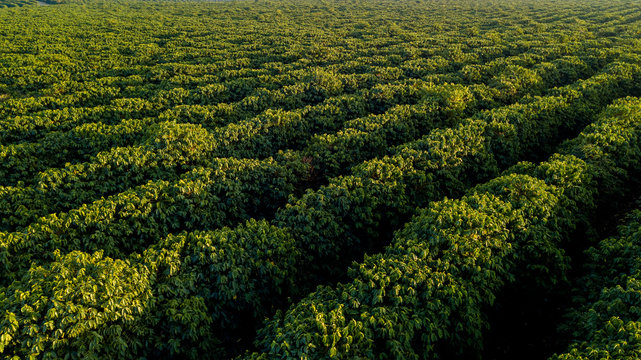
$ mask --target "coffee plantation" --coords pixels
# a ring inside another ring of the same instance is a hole
[[[0,355],[1,359],[520,359],[581,360],[641,358],[639,264],[641,259],[641,3],[633,0],[390,1],[286,0],[0,0]]]

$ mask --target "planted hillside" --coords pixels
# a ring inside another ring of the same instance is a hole
[[[622,209],[629,209],[638,193],[641,152],[641,5],[625,0],[404,2],[381,0],[355,2],[310,0],[220,1],[119,0],[47,1],[0,0],[0,358],[11,359],[354,359],[521,358],[534,352],[556,359],[636,357],[634,338],[635,211],[615,238],[600,243]],[[563,319],[546,316],[545,335],[518,331],[534,312],[519,308],[519,293],[531,309],[558,309],[569,314]],[[499,345],[507,324],[515,326],[509,335],[523,337],[509,346]],[[531,293],[548,294],[571,287],[573,296],[537,297]]]

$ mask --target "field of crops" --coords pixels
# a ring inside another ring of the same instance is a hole
[[[641,206],[641,192],[641,3],[629,0],[414,0],[262,0],[216,1],[68,0],[62,1],[0,0],[0,359],[524,359],[583,360],[641,358]]]

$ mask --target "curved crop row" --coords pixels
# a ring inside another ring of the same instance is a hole
[[[474,188],[464,198],[438,202],[419,212],[396,236],[384,253],[365,257],[364,261],[351,267],[348,281],[335,287],[321,287],[283,314],[279,314],[260,331],[257,345],[264,354],[254,354],[248,358],[336,358],[373,357],[434,358],[450,351],[458,352],[481,349],[483,330],[489,325],[484,321],[483,309],[492,305],[502,287],[521,276],[538,276],[544,284],[562,277],[565,263],[562,247],[572,229],[578,224],[589,219],[600,196],[628,190],[623,188],[600,190],[610,176],[624,181],[627,175],[626,170],[635,169],[641,162],[641,101],[632,98],[614,103],[600,121],[590,126],[564,150],[565,155],[557,154],[538,166],[528,163],[519,165],[504,175]],[[527,264],[533,274],[513,273],[520,264]]]
[[[319,273],[331,273],[337,269],[337,259],[351,260],[349,253],[361,254],[370,246],[378,246],[377,239],[398,228],[406,217],[418,206],[424,206],[445,196],[458,196],[474,183],[494,175],[499,171],[525,157],[533,158],[550,152],[558,141],[594,120],[600,109],[618,97],[641,92],[638,82],[641,77],[641,67],[628,64],[614,64],[602,73],[591,78],[553,91],[554,95],[534,98],[527,101],[485,112],[477,119],[469,119],[453,129],[437,130],[420,140],[398,148],[392,156],[366,162],[354,168],[351,176],[341,177],[331,180],[329,185],[308,193],[279,211],[276,216],[277,223],[290,229],[301,246],[314,260],[311,267],[327,265]]]
[[[355,233],[355,229],[350,231],[351,226],[359,226],[355,224],[361,224],[361,226],[366,226],[363,224],[372,224],[373,219],[378,219],[382,214],[375,215],[370,219],[354,220],[350,223],[342,225],[347,227],[331,236],[325,231],[323,231],[323,226],[326,225],[326,221],[321,221],[316,224],[313,223],[319,219],[310,215],[305,215],[299,214],[291,219],[297,218],[299,223],[294,224],[288,219],[290,215],[297,211],[296,209],[300,207],[302,209],[310,206],[309,204],[315,203],[321,201],[320,198],[325,198],[329,199],[319,211],[328,211],[323,209],[327,207],[338,209],[342,208],[333,206],[338,202],[343,202],[346,204],[350,204],[354,202],[349,196],[351,190],[354,186],[345,184],[352,180],[338,179],[337,181],[333,181],[331,186],[321,189],[319,192],[306,195],[295,207],[286,211],[280,211],[276,221],[280,221],[294,229],[301,228],[316,229],[310,233],[305,234],[299,233],[297,238],[307,238],[311,239],[320,236],[319,239],[332,243],[334,242],[338,243],[340,239],[351,239],[350,233]],[[405,196],[396,200],[385,197],[377,198],[368,196],[369,201],[360,205],[351,205],[349,208],[356,211],[351,216],[362,214],[369,214],[361,209],[366,209],[370,206],[375,209],[384,206],[378,204],[387,204],[388,212],[391,216],[396,211],[401,211],[398,218],[403,218],[405,212],[400,209],[407,209],[420,203],[414,202],[407,204],[403,203]],[[49,241],[44,241],[31,230],[34,226],[38,228],[42,228],[42,223],[46,224],[50,221],[46,219],[34,225],[30,228],[26,228],[20,232],[20,236],[12,240],[6,242],[6,247],[10,244],[20,244],[20,248],[28,248],[27,244],[31,244],[37,237],[39,243],[49,243]],[[146,219],[150,221],[150,225],[146,226],[143,222],[144,217],[137,220],[138,226],[142,226],[141,230],[146,229],[154,234],[165,235],[162,233],[157,233],[150,229],[157,229],[157,222],[174,216],[174,212],[168,212],[161,214],[157,214],[153,213],[146,216]],[[81,238],[83,236],[89,236],[90,233],[84,231],[80,233],[75,232],[69,233],[71,229],[79,226],[83,221],[79,218],[72,227],[67,226],[64,231],[62,228],[55,230],[50,229],[46,231],[65,233],[65,237],[70,244],[76,243],[70,240]],[[476,139],[484,139],[483,133],[487,130],[471,121],[467,128],[456,130],[453,134],[459,134],[460,131],[468,136],[474,137]],[[30,212],[14,213],[12,217],[8,217],[5,221],[14,221],[14,223],[20,221],[24,224],[35,219],[34,215],[38,214],[37,209]],[[526,104],[524,109],[523,106],[511,106],[512,110],[508,111],[507,114],[513,114],[521,113],[526,114],[532,111],[527,109],[532,108],[536,108],[538,101],[531,104]],[[102,234],[107,233],[114,226],[119,229],[122,225],[120,220],[112,224],[112,220],[103,219],[102,224],[103,229],[99,232]],[[99,209],[104,206],[111,208],[109,204],[122,196],[128,197],[127,192],[114,196],[104,204],[100,201],[89,208]],[[567,122],[564,126],[569,126],[578,119],[588,116],[590,114],[577,111],[571,119],[563,119]],[[362,190],[367,193],[376,194],[382,191],[376,189],[374,185],[361,184]],[[158,201],[163,202],[158,199],[154,200],[158,194],[154,193],[152,197],[143,197],[145,206],[150,206]],[[380,226],[369,225],[364,229],[368,229],[364,233],[372,234],[376,233],[376,230],[380,230]],[[455,184],[449,184],[443,187],[449,190],[443,194],[439,191],[435,190],[438,195],[452,194]],[[624,90],[625,86],[621,86],[609,84],[610,88],[603,92],[608,92],[611,96],[616,94],[609,89],[618,87]],[[336,216],[336,219],[342,219],[347,214],[334,214],[332,209],[326,215]],[[423,197],[413,198],[415,199],[424,198],[428,199],[437,198],[439,197],[430,193],[425,193]],[[453,142],[457,144],[459,135],[448,134]],[[553,117],[555,110],[551,110],[553,115],[542,111],[539,116]],[[381,182],[378,186],[384,187],[391,183],[392,179],[387,179],[389,182]],[[12,248],[16,245],[12,245],[8,252],[11,254],[18,253]],[[211,228],[212,224],[205,221],[202,225]],[[340,190],[345,187],[345,193],[348,197],[342,196]],[[99,221],[93,216],[86,215],[94,222]],[[493,117],[505,119],[506,115],[504,112],[502,115]],[[535,116],[530,121],[538,122],[541,120]],[[432,136],[432,139],[438,139],[440,135],[437,133]],[[477,151],[480,155],[482,147],[475,150],[470,150],[470,152]],[[475,181],[474,176],[468,181],[460,179],[463,182]],[[492,173],[491,167],[486,169],[486,173]],[[414,171],[426,171],[420,168],[414,168]],[[59,214],[52,217],[59,218],[65,214]],[[72,211],[74,218],[77,218],[76,211]],[[336,230],[336,226],[331,226],[326,229],[332,229]],[[364,178],[368,178],[368,175],[358,174]],[[233,223],[221,223],[219,225],[230,225]],[[173,227],[172,230],[179,230],[181,227]],[[106,255],[114,256],[109,250]],[[518,138],[517,144],[523,140],[523,138]],[[304,225],[299,222],[306,218]],[[175,211],[183,211],[183,209],[175,208]],[[84,245],[78,249],[88,249]],[[558,127],[558,125],[549,127],[553,129]],[[405,181],[401,181],[397,184],[405,184]],[[117,230],[113,230],[115,235],[119,233]],[[18,241],[15,239],[21,239],[23,238],[28,239]],[[136,208],[136,204],[132,204],[132,208]],[[145,243],[145,241],[138,239],[139,242]],[[391,227],[393,228],[397,227],[398,223]],[[540,130],[546,129],[543,127],[539,127]],[[418,143],[411,146],[420,146]],[[553,106],[559,107],[559,103]],[[393,179],[393,181],[399,181],[399,179]],[[354,219],[360,219],[357,215]],[[338,250],[338,253],[342,253],[342,250]],[[452,174],[451,178],[457,177]],[[34,208],[33,202],[30,206]],[[544,132],[544,135],[551,135]],[[507,147],[511,149],[515,146]],[[40,245],[36,249],[41,249]],[[610,78],[609,81],[615,81]],[[500,113],[497,109],[495,112]],[[470,173],[474,174],[475,170]],[[141,191],[136,189],[135,192]],[[146,188],[143,185],[142,189]],[[165,191],[160,192],[164,194]],[[379,219],[374,222],[377,223]],[[327,191],[331,192],[326,194]],[[561,104],[565,104],[563,101]],[[476,146],[480,146],[478,143]],[[458,176],[462,176],[460,173]],[[197,218],[200,216],[194,216]],[[94,234],[93,236],[98,236]]]
[[[183,179],[173,183],[160,181],[139,187],[97,202],[66,214],[58,214],[45,218],[17,233],[5,235],[4,245],[6,258],[12,261],[6,264],[6,274],[14,273],[17,268],[28,266],[34,254],[40,257],[47,256],[54,248],[61,247],[70,250],[87,250],[103,248],[108,256],[119,256],[140,249],[140,245],[134,245],[132,237],[136,239],[135,244],[148,244],[150,240],[176,230],[189,230],[191,227],[178,220],[191,208],[193,219],[210,219],[190,222],[206,228],[230,225],[244,217],[235,215],[238,211],[225,208],[232,213],[222,217],[225,221],[212,222],[208,213],[212,210],[207,206],[199,208],[193,204],[178,206],[175,200],[170,209],[165,207],[166,199],[173,199],[176,191],[186,191],[196,186],[185,184]],[[288,220],[293,212],[299,212],[324,198],[329,199],[317,212],[327,207],[332,215],[332,209],[342,209],[335,203],[353,204],[355,200],[348,195],[354,190],[354,185],[348,185],[352,180],[339,178],[317,192],[308,194],[296,203],[294,207],[279,213],[276,220],[292,229],[317,229],[311,233],[304,234],[297,231],[297,239],[309,239],[316,238],[333,243],[338,244],[340,239],[351,239],[350,233],[356,233],[349,227],[359,223],[363,226],[384,214],[378,214],[369,219],[356,220],[359,214],[368,214],[365,206],[369,204],[374,209],[381,208],[385,203],[389,213],[400,212],[399,218],[403,218],[406,210],[418,205],[417,198],[410,195],[413,201],[405,200],[406,196],[393,200],[388,196],[381,196],[386,191],[398,196],[392,181],[400,185],[408,182],[397,178],[388,179],[374,183],[360,183],[363,193],[380,195],[365,197],[371,200],[362,204],[348,206],[352,212],[352,222],[341,225],[348,227],[332,236],[322,230],[326,222],[313,223],[318,217],[300,214],[290,218],[300,220],[295,224]],[[441,144],[441,151],[446,152],[445,148],[459,143],[463,136],[471,137],[477,140],[466,145],[467,152],[486,157],[484,139],[485,127],[474,121],[453,131],[437,131],[426,141],[433,146],[439,146],[437,142],[444,137],[453,144]],[[236,196],[231,193],[221,198],[219,190],[211,190],[207,187],[201,190],[201,199],[221,199],[227,203],[252,197],[251,190],[255,188],[264,189],[254,181],[266,181],[261,174],[248,180],[240,186]],[[114,212],[120,203],[126,204],[126,213],[132,215],[120,214],[114,218]],[[227,167],[216,167],[216,172],[234,173],[243,170]],[[492,167],[487,167],[493,157],[489,155],[487,164],[479,165],[479,172],[483,167],[487,173],[492,174]],[[301,180],[295,176],[285,181],[284,185],[292,187]],[[445,194],[435,190],[436,194],[423,194],[422,199],[437,198]],[[454,193],[454,184],[443,184],[442,188],[447,189],[446,194]],[[519,106],[512,106],[513,110],[507,113],[525,113]],[[374,234],[378,228],[370,225],[364,233]],[[357,173],[363,179],[373,178],[377,175]],[[411,144],[410,149],[425,146],[420,143]],[[391,165],[400,160],[393,159],[383,161]],[[338,247],[337,253],[343,253],[348,247]],[[335,214],[336,219],[343,219],[346,214]],[[193,172],[188,172],[186,178],[193,180]],[[413,171],[427,171],[419,165]],[[295,171],[300,178],[307,171]],[[585,114],[577,112],[575,118],[582,118]],[[282,200],[288,193],[278,192]],[[162,212],[154,212],[153,208],[164,208]],[[476,180],[473,174],[470,180],[462,182],[468,183]],[[226,188],[220,184],[216,184],[216,189]],[[100,224],[99,230],[89,224]],[[539,122],[539,118],[533,117],[530,121]],[[338,189],[346,188],[343,196]],[[309,223],[299,223],[306,217]],[[451,179],[463,175],[450,175]],[[335,225],[326,228],[337,230]],[[126,240],[121,246],[114,245]],[[377,165],[370,164],[363,167],[365,168]],[[270,205],[279,203],[271,200]],[[273,206],[265,206],[271,208],[275,210]]]
[[[18,182],[29,184],[36,180],[35,175],[47,169],[73,162],[91,161],[91,157],[102,151],[117,147],[133,147],[154,136],[152,130],[158,130],[158,125],[167,122],[183,123],[201,125],[206,129],[213,131],[232,122],[233,116],[226,116],[224,121],[220,120],[216,126],[212,126],[212,118],[233,113],[233,109],[228,109],[220,104],[214,107],[224,113],[216,116],[211,108],[202,107],[194,108],[182,106],[170,112],[163,112],[159,117],[128,120],[123,120],[115,125],[108,125],[104,122],[88,123],[74,128],[66,132],[49,132],[36,142],[14,144],[0,147],[0,173],[1,183],[5,185],[14,185]],[[322,125],[332,126],[326,119],[333,116],[337,124],[340,119],[349,119],[361,116],[367,113],[371,103],[376,102],[370,99],[369,90],[355,94],[329,98],[317,105],[305,107],[288,113],[298,114],[309,122],[317,125],[322,130],[332,130],[323,128]]]
[[[389,229],[396,229],[413,208],[444,196],[459,193],[475,182],[498,172],[495,157],[507,148],[515,158],[528,152],[529,146],[516,150],[525,140],[533,138],[533,133],[525,133],[520,137],[497,142],[513,141],[511,146],[493,146],[488,135],[497,127],[505,127],[515,115],[529,116],[528,122],[537,124],[538,138],[555,139],[564,127],[570,128],[584,118],[589,119],[592,113],[581,108],[588,102],[596,102],[596,96],[589,93],[590,88],[581,83],[568,88],[586,88],[587,99],[565,99],[575,102],[575,113],[570,118],[560,118],[558,111],[566,111],[567,104],[562,97],[551,97],[524,104],[495,109],[488,114],[489,122],[470,120],[455,129],[436,131],[427,138],[399,149],[400,155],[366,163],[356,169],[352,177],[335,179],[317,191],[309,193],[277,213],[276,222],[293,234],[301,248],[320,263],[334,264],[323,271],[336,270],[335,260],[341,255],[344,263],[350,249],[359,249],[373,243],[385,233],[381,223],[386,218],[397,218],[385,223]],[[258,213],[246,210],[249,200],[259,196],[268,200],[262,202],[267,214],[272,213],[287,195],[310,169],[300,162],[301,169],[287,172],[283,169],[250,167],[249,174],[240,161],[236,167],[225,164],[189,172],[177,182],[156,181],[69,212],[49,216],[16,233],[3,235],[4,258],[12,260],[5,263],[5,275],[18,274],[37,258],[47,258],[55,249],[88,251],[102,249],[107,256],[122,258],[133,251],[140,251],[155,239],[174,231],[227,226]],[[594,88],[605,87],[596,93],[616,96],[615,88],[625,91],[626,76],[621,79],[597,76],[592,79]],[[208,175],[214,170],[231,180],[226,182]],[[284,175],[276,189],[267,188],[277,181],[272,172]],[[221,200],[228,206],[214,205]],[[520,117],[521,123],[512,125],[526,126]],[[492,146],[501,149],[492,153]],[[549,125],[541,126],[545,118]],[[204,184],[214,181],[214,187]],[[242,184],[232,185],[242,179]]]
[[[71,73],[67,68],[52,70],[43,66],[48,64],[37,56],[23,56],[19,59],[11,58],[6,69],[1,69],[1,74],[22,91],[34,87],[39,91],[38,96],[10,98],[0,103],[0,116],[9,118],[0,122],[0,139],[5,143],[29,139],[33,142],[50,130],[63,131],[92,120],[96,114],[82,114],[83,110],[75,106],[97,106],[97,110],[117,110],[117,103],[132,98],[148,98],[156,111],[173,104],[207,104],[228,102],[241,117],[250,117],[258,109],[277,105],[292,106],[304,98],[314,101],[327,90],[318,80],[318,73],[327,73],[342,78],[345,91],[358,86],[370,87],[377,83],[386,83],[407,75],[399,68],[391,67],[394,57],[385,56],[390,50],[387,46],[364,50],[355,49],[350,54],[358,64],[357,68],[331,61],[321,61],[312,65],[289,61],[283,62],[288,56],[274,52],[274,44],[254,46],[236,43],[231,39],[215,39],[215,41],[238,49],[231,60],[227,52],[201,59],[201,63],[183,63],[166,60],[160,64],[121,64],[125,67],[115,70],[109,67],[77,70],[86,64],[74,59]],[[448,62],[448,42],[438,42],[423,49],[426,57],[436,56],[442,60],[421,73],[419,77],[457,71],[462,67],[516,52],[504,43],[487,58],[479,57],[482,50],[471,44],[461,43],[457,51],[471,54]],[[549,47],[558,46],[557,39],[540,34]],[[105,120],[118,121],[107,111],[104,115]],[[19,83],[40,78],[39,84]],[[140,51],[137,46],[130,44],[130,51]],[[56,71],[43,77],[40,72]],[[11,46],[6,50],[8,57],[12,55]],[[51,88],[41,89],[48,83],[53,83]],[[71,117],[66,115],[69,111],[77,115]],[[205,40],[197,38],[194,45]],[[415,66],[422,62],[414,60]],[[92,76],[98,79],[87,81]]]
[[[109,77],[90,82],[67,84],[67,87],[75,88],[73,93],[63,96],[42,96],[35,98],[9,99],[0,103],[0,113],[6,117],[0,123],[0,142],[6,144],[28,140],[34,142],[51,131],[66,131],[83,124],[96,121],[112,124],[117,124],[123,116],[131,117],[140,116],[155,116],[178,105],[225,105],[221,110],[232,110],[233,115],[230,120],[252,117],[270,107],[293,109],[321,101],[332,92],[342,92],[353,93],[359,89],[369,88],[378,83],[385,83],[390,80],[378,78],[373,74],[340,74],[316,69],[312,71],[277,69],[271,70],[263,69],[269,76],[261,74],[250,74],[245,78],[235,78],[231,80],[206,84],[185,88],[186,84],[172,84],[150,85],[151,79],[146,83],[141,75],[130,76],[129,81],[121,79],[114,83]],[[132,102],[140,101],[139,97],[147,98],[145,108],[127,112],[122,106]],[[144,91],[130,91],[131,85],[144,86]],[[95,103],[87,98],[96,96]],[[104,96],[107,90],[111,91],[109,96]],[[152,77],[155,75],[147,73],[145,77]]]

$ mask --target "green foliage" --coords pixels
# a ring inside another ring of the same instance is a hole
[[[214,159],[209,168],[198,168],[191,171],[175,182],[155,181],[65,213],[55,214],[42,218],[20,232],[0,233],[0,240],[4,271],[2,283],[8,283],[17,269],[27,270],[29,265],[47,259],[54,249],[65,250],[102,251],[108,256],[122,258],[135,251],[140,252],[157,240],[174,231],[204,228],[216,228],[273,212],[294,190],[295,185],[304,178],[309,165],[295,160],[280,165],[272,159],[262,160]]]
[[[37,1],[33,0],[4,0],[0,2],[0,8],[10,8],[20,6],[31,5],[35,5]]]
[[[627,99],[616,103],[605,112],[595,126],[589,127],[575,140],[565,147],[564,151],[583,155],[555,155],[547,162],[535,167],[523,164],[502,176],[473,188],[461,199],[436,202],[418,213],[402,230],[396,233],[392,244],[381,254],[366,256],[363,262],[353,264],[349,272],[350,280],[334,288],[322,287],[271,320],[260,331],[256,345],[267,355],[253,354],[249,358],[273,357],[286,358],[377,358],[381,357],[424,358],[438,357],[439,343],[445,341],[456,351],[481,348],[483,331],[487,325],[482,310],[493,303],[500,289],[508,283],[531,276],[541,284],[555,283],[565,276],[567,261],[562,247],[575,224],[588,217],[600,195],[598,190],[604,182],[599,177],[605,166],[585,151],[593,146],[614,159],[620,181],[625,179],[627,166],[641,160],[641,113],[626,110],[639,104],[639,99]],[[621,152],[633,154],[632,159],[623,159],[615,156]],[[599,144],[593,144],[590,138],[603,138]],[[520,273],[522,268],[528,269],[525,275]],[[608,136],[615,132],[622,136]]]
[[[640,275],[639,262],[641,251],[641,213],[638,209],[629,213],[627,223],[620,227],[617,236],[603,240],[596,246],[587,250],[588,260],[586,266],[590,273],[580,280],[581,287],[579,292],[582,296],[576,299],[576,307],[568,313],[569,320],[566,326],[574,339],[566,353],[553,355],[550,359],[558,360],[587,359],[629,359],[638,357],[641,352],[639,315],[638,310],[641,299],[641,288],[638,280]]]
[[[191,358],[222,356],[220,344],[235,340],[234,334],[248,326],[242,321],[250,317],[264,317],[273,311],[271,307],[281,305],[282,298],[288,295],[279,291],[292,287],[292,275],[301,264],[299,251],[295,248],[293,240],[287,233],[264,222],[252,221],[233,229],[225,228],[212,232],[199,232],[168,237],[152,247],[143,254],[145,264],[158,274],[153,289],[157,301],[151,326],[156,329],[150,353],[170,353],[175,355],[184,354]]]
[[[573,231],[591,227],[594,208],[612,208],[638,184],[641,101],[626,96],[641,96],[641,52],[639,7],[627,1],[525,3],[521,1],[491,3],[370,0],[355,2],[305,0],[244,2],[103,0],[44,1],[57,6],[21,0],[0,0],[0,356],[7,358],[223,359],[257,349],[256,358],[441,358],[478,352],[488,323],[486,313],[509,284],[520,281],[543,287],[564,282],[570,265],[564,246]],[[617,311],[614,306],[591,323],[591,329]],[[615,286],[594,278],[591,289]],[[617,323],[615,329],[637,326]],[[610,276],[616,269],[597,271]]]
[[[101,251],[91,254],[79,252],[71,252],[65,255],[56,250],[53,262],[43,267],[32,267],[23,278],[7,287],[0,298],[3,311],[0,351],[8,357],[53,359],[67,357],[74,359],[91,359],[129,357],[143,346],[145,336],[149,336],[149,329],[139,326],[141,317],[154,301],[149,279],[150,272],[147,267],[132,264],[128,261],[114,260],[103,256]]]

